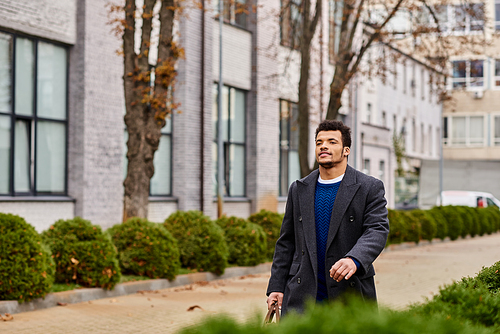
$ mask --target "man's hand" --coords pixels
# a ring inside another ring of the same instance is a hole
[[[283,293],[279,292],[273,292],[268,296],[267,300],[268,308],[269,310],[271,306],[274,301],[278,301],[278,305],[279,309],[281,309],[283,297]]]
[[[343,258],[338,261],[334,264],[330,270],[330,277],[332,277],[335,281],[340,282],[344,277],[347,281],[355,273],[357,269],[356,265],[352,259],[350,258]]]

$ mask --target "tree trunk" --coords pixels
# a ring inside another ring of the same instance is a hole
[[[124,118],[128,133],[127,150],[128,167],[126,177],[124,181],[124,201],[123,222],[132,217],[147,218],[150,192],[150,181],[154,173],[154,155],[158,148],[161,135],[161,129],[166,123],[165,118],[175,106],[172,100],[171,92],[175,83],[175,62],[182,52],[179,48],[172,43],[174,18],[176,8],[173,0],[163,0],[159,15],[160,23],[160,31],[158,51],[158,61],[155,68],[155,83],[151,85],[151,71],[148,59],[154,6],[157,0],[145,0],[143,10],[140,54],[136,54],[134,48],[135,40],[135,0],[126,0],[125,9],[125,22],[123,38],[124,62],[124,91],[126,106],[126,114]]]
[[[309,164],[309,153],[308,155],[309,147],[309,103],[308,99],[309,97],[308,88],[310,61],[310,40],[301,42],[301,63],[300,72],[299,89],[298,112],[299,136],[299,145],[298,150],[299,156],[301,177],[307,176],[311,171]]]

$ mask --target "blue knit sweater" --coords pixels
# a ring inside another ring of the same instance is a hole
[[[315,195],[315,214],[316,236],[317,245],[318,283],[318,287],[316,299],[318,302],[328,298],[326,283],[325,268],[326,247],[332,211],[336,196],[341,182],[329,184],[325,184],[318,181],[316,186]]]

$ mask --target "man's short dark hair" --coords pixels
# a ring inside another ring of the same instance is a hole
[[[351,129],[347,126],[343,124],[343,122],[336,120],[323,120],[319,125],[316,130],[315,138],[316,138],[319,132],[322,131],[340,131],[342,136],[342,143],[344,147],[349,147],[350,149],[351,143]]]

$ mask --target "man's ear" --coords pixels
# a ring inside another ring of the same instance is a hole
[[[344,147],[344,156],[348,156],[350,153],[350,148],[348,147]]]

